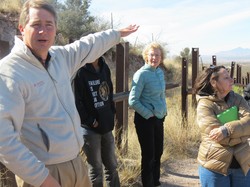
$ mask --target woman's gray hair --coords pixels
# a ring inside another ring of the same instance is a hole
[[[161,61],[162,63],[165,58],[165,53],[164,49],[160,44],[156,42],[151,42],[153,43],[148,44],[144,49],[142,53],[143,58],[145,62],[148,62],[148,51],[152,49],[159,49],[161,52]]]

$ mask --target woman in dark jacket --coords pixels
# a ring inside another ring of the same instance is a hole
[[[79,70],[75,78],[74,83],[76,105],[81,119],[81,125],[83,129],[83,134],[84,142],[83,149],[87,157],[87,161],[89,166],[89,172],[90,178],[94,187],[103,187],[103,170],[102,165],[104,165],[105,177],[108,187],[119,187],[120,183],[117,168],[117,161],[115,153],[115,146],[112,131],[114,127],[114,117],[115,111],[113,99],[113,87],[110,70],[106,63],[104,58],[101,57],[94,62],[87,64]]]

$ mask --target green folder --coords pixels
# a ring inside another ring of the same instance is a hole
[[[224,125],[226,123],[231,121],[238,120],[238,110],[236,106],[234,106],[217,115],[218,120]]]

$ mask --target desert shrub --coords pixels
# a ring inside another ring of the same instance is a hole
[[[233,87],[233,91],[241,95],[243,95],[243,87],[242,87],[235,85]]]
[[[20,10],[21,5],[21,1],[19,0],[1,0],[0,3],[0,12],[14,14],[18,13]]]

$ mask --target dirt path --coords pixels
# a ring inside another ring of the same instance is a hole
[[[167,161],[164,165],[165,171],[163,171],[163,173],[161,177],[162,187],[200,187],[200,184],[198,174],[198,165],[196,159],[186,159],[182,160],[175,160]]]

